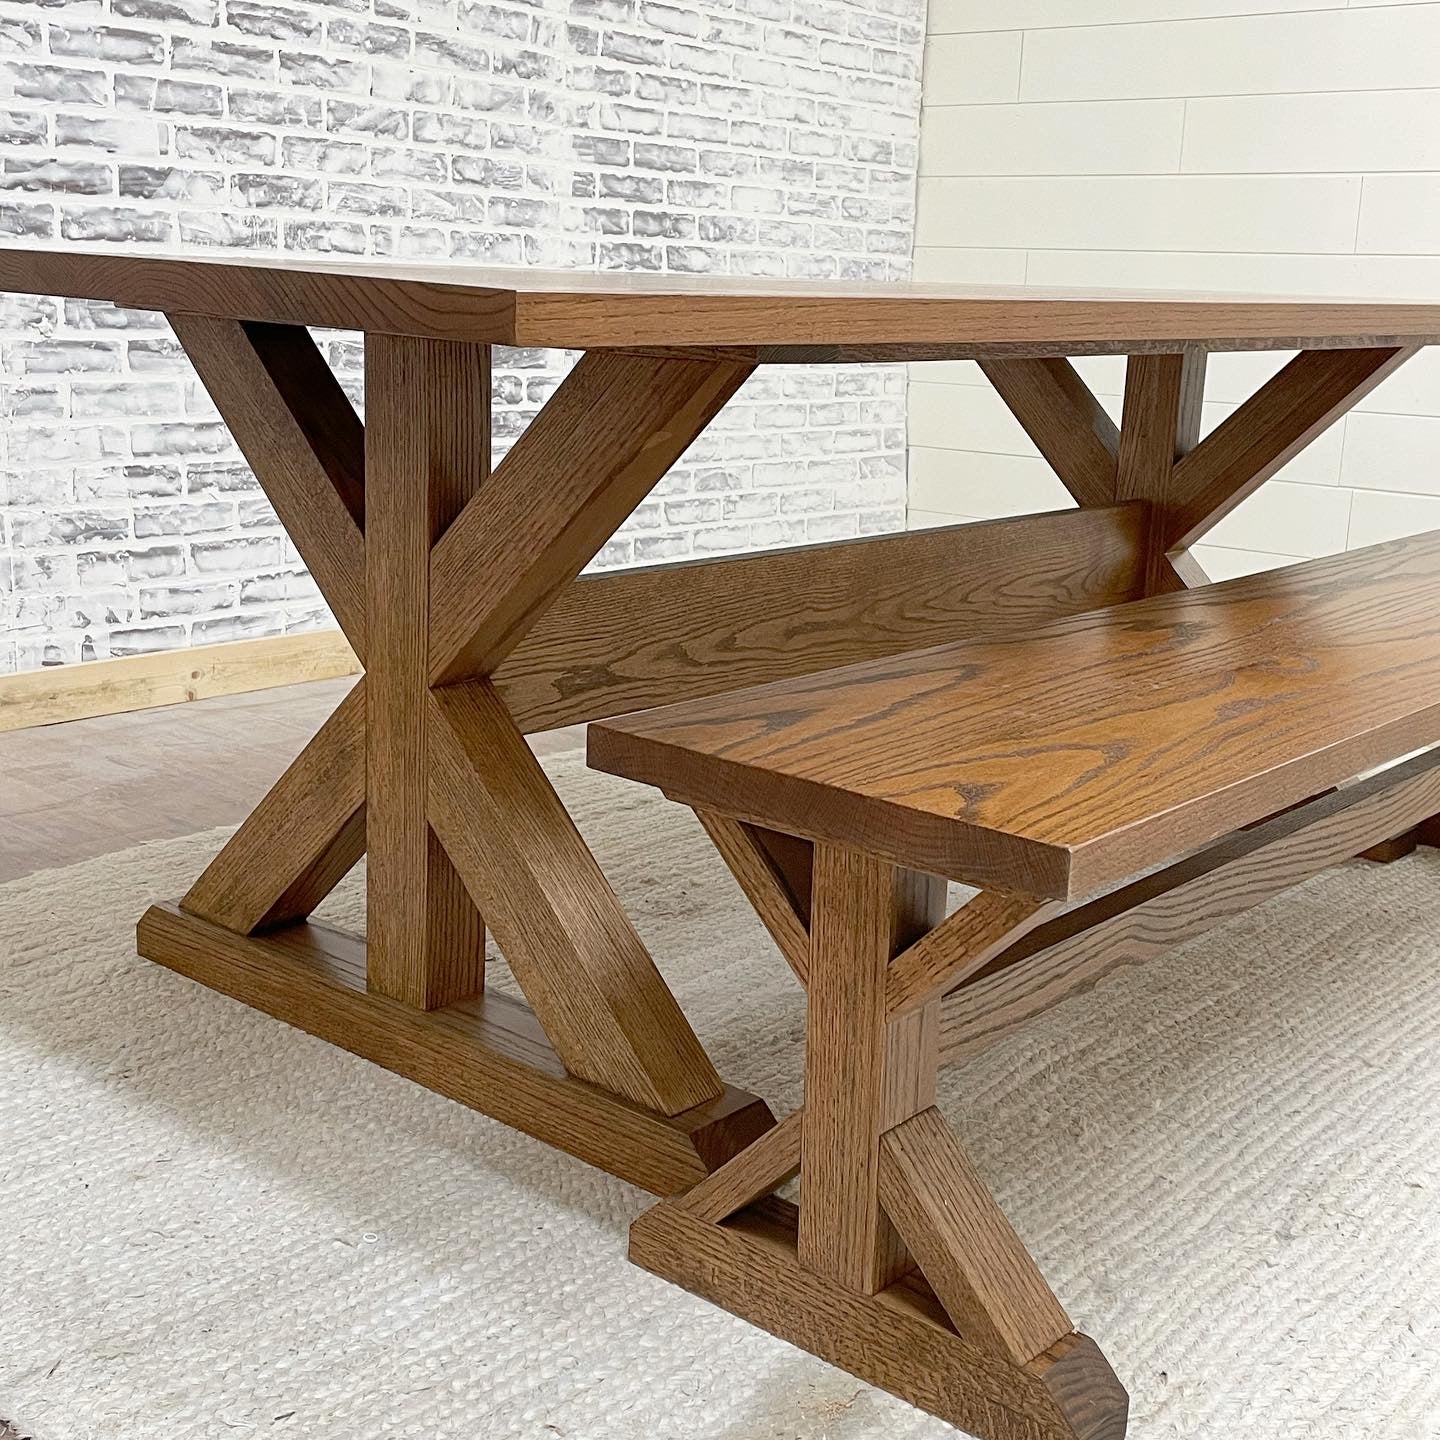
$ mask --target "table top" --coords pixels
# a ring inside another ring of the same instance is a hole
[[[727,348],[766,362],[954,358],[976,355],[1119,354],[1198,348],[1208,350],[1327,348],[1440,343],[1440,302],[1355,300],[902,283],[844,283],[509,268],[369,259],[350,262],[276,257],[199,258],[103,249],[57,251],[0,249],[0,291],[112,301],[133,308],[511,345],[568,348]]]
[[[937,874],[1064,899],[1087,894],[1287,807],[1433,740],[1440,707],[1440,533],[1431,533],[1216,585],[1102,609],[1042,626],[1022,636],[941,646],[593,723],[589,730],[590,764],[658,786],[674,798],[881,853]]]

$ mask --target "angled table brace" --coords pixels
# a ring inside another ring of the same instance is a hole
[[[365,656],[364,429],[336,379],[305,328],[172,314],[170,324],[357,655]]]
[[[1109,505],[1114,497],[1119,445],[1118,428],[1067,359],[1058,358],[980,360],[979,366],[1079,506]]]
[[[696,810],[696,816],[802,986],[808,979],[810,906],[813,880],[812,846],[805,842],[741,822],[714,811]]]
[[[435,685],[492,673],[734,394],[754,368],[746,364],[591,352],[584,356],[501,463],[490,486],[470,504],[435,547],[431,567],[434,622],[431,635],[430,674]]]
[[[433,692],[427,717],[432,744],[429,815],[468,885],[491,916],[499,945],[562,1060],[573,1074],[663,1112],[674,1113],[715,1097],[721,1085],[697,1039],[541,768],[491,685],[475,682]]]
[[[1187,551],[1232,510],[1416,353],[1414,347],[1386,347],[1373,349],[1302,352],[1177,463],[1170,480],[1161,544],[1166,552]]]
[[[307,918],[364,854],[366,823],[365,709],[366,681],[360,680],[197,880],[181,903],[184,910],[244,935]]]
[[[1207,585],[1209,579],[1190,549],[1226,516],[1408,360],[1420,346],[1379,346],[1338,350],[1303,350],[1202,441],[1198,440],[1205,356],[1199,353],[1132,356],[1129,361],[1117,499],[1144,499],[1152,507],[1146,566],[1148,593]],[[1364,857],[1388,864],[1412,852],[1418,841],[1413,833],[1390,838],[1364,851]]]
[[[365,661],[364,430],[347,398],[305,328],[176,314],[169,317],[173,329],[361,661]],[[359,684],[201,876],[182,902],[187,911],[243,933],[305,918],[362,856],[365,842],[364,684]]]
[[[749,374],[745,365],[605,357],[584,360],[493,475],[489,473],[489,347],[386,335],[367,336],[367,434],[303,329],[177,316],[175,327],[366,665],[366,674],[177,906],[154,908],[140,928],[143,953],[490,1112],[653,1189],[682,1189],[773,1123],[763,1103],[724,1087],[501,699],[483,677],[436,691],[437,651],[453,641],[464,664],[492,664],[518,642]],[[369,936],[364,944],[302,922],[368,848]],[[531,1004],[483,995],[484,929],[477,903],[495,916],[497,938]],[[436,1084],[438,1058],[520,1089],[518,1101],[470,1083]],[[569,1139],[557,1138],[556,1109],[570,1117]],[[450,534],[453,569],[436,563]]]

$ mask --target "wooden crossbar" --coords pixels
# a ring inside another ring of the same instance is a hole
[[[1018,938],[948,996],[942,1008],[941,1055],[947,1064],[978,1053],[1045,1010],[1089,989],[1114,970],[1150,959],[1304,880],[1440,812],[1440,752],[1440,747],[1282,813],[1197,854],[1051,919]]]
[[[493,680],[521,728],[529,733],[802,675],[935,644],[981,636],[1019,634],[1048,621],[1137,598],[1143,593],[1144,505],[1107,506],[1003,519],[779,551],[583,576],[570,585],[495,671]]]

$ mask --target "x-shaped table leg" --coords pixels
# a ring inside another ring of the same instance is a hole
[[[332,983],[358,953],[305,919],[364,852],[369,854],[364,982],[375,1014],[443,1049],[458,1022],[490,1050],[474,1064],[496,1065],[495,1020],[510,1002],[483,994],[485,916],[533,1011],[499,1047],[505,1064],[530,1066],[514,1083],[578,1084],[563,1100],[604,1110],[573,1129],[629,1127],[665,1156],[615,1157],[616,1144],[565,1138],[563,1119],[496,1102],[490,1111],[658,1189],[687,1184],[771,1122],[764,1105],[725,1088],[489,677],[741,384],[750,367],[721,361],[587,354],[491,475],[489,347],[378,335],[367,336],[364,428],[303,329],[177,316],[173,326],[365,666],[366,675],[191,889],[178,909],[159,907],[141,927],[144,952],[238,994],[237,960],[275,966],[318,955]],[[395,1036],[350,1046],[408,1074],[424,1068]],[[335,1035],[339,1002],[317,990],[308,1028]],[[232,962],[201,962],[198,950],[206,938]],[[660,1130],[636,1114],[670,1118]],[[537,1021],[549,1051],[535,1053]]]

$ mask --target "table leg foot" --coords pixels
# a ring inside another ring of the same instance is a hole
[[[801,1265],[796,1253],[796,1207],[772,1197],[752,1204],[724,1222],[711,1222],[679,1200],[665,1200],[637,1220],[630,1231],[630,1257],[637,1265],[985,1440],[1122,1440],[1128,1426],[1128,1397],[1098,1347],[1085,1335],[1072,1332],[1023,1365],[976,1344],[957,1331],[929,1286],[915,1271],[871,1296],[826,1279]]]
[[[168,904],[152,906],[138,925],[138,950],[144,957],[356,1054],[661,1196],[683,1193],[775,1124],[766,1102],[728,1086],[719,1097],[673,1116],[660,1115],[568,1074],[528,1005],[501,993],[481,994],[429,1012],[366,990],[364,941],[318,923],[304,923],[253,936],[241,935]]]

